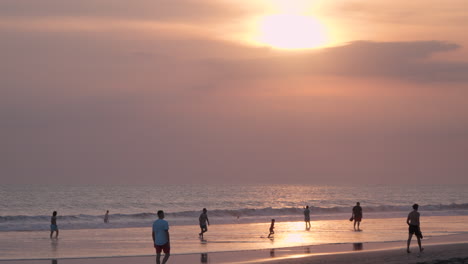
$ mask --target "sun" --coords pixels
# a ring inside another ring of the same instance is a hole
[[[317,20],[310,16],[285,14],[276,14],[263,17],[259,22],[259,31],[257,41],[261,44],[280,49],[303,49],[316,48],[325,45],[327,41],[325,29]]]

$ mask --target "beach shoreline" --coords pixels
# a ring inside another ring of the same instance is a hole
[[[225,263],[236,264],[259,263],[287,263],[294,264],[317,263],[349,263],[353,262],[368,263],[462,263],[457,261],[468,261],[468,234],[453,235],[434,237],[423,240],[424,253],[418,254],[416,241],[412,241],[412,253],[406,253],[406,241],[358,243],[350,243],[306,246],[252,250],[217,252],[203,252],[195,254],[175,254],[170,257],[169,263]],[[155,259],[154,254],[145,256],[108,257],[88,258],[71,258],[16,260],[1,260],[0,264],[44,264],[48,263],[61,264],[107,264],[136,263],[147,264],[154,263]]]

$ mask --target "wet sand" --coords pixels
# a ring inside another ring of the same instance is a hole
[[[292,264],[337,263],[362,263],[366,264],[377,263],[417,263],[421,264],[462,263],[468,263],[468,234],[445,236],[423,240],[424,253],[418,254],[416,240],[412,241],[412,253],[406,254],[405,241],[373,243],[353,243],[326,245],[257,250],[223,252],[175,255],[171,256],[168,263],[235,263],[239,264],[256,263],[268,263],[277,264],[281,263]],[[0,264],[91,264],[117,264],[130,263],[155,264],[155,256],[144,256],[142,257],[85,258],[75,259],[53,259],[31,260],[0,261]]]

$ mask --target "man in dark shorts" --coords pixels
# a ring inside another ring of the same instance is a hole
[[[417,238],[419,249],[421,253],[424,249],[421,245],[422,234],[420,230],[420,220],[419,222],[420,215],[418,211],[418,204],[415,204],[411,207],[413,207],[413,211],[409,213],[409,214],[407,218],[407,223],[409,227],[409,235],[407,243],[407,253],[410,253],[410,245],[413,234],[415,234]]]
[[[162,250],[165,254],[165,257],[163,259],[162,264],[165,264],[169,258],[170,254],[170,250],[169,227],[168,222],[163,218],[165,217],[164,212],[161,210],[157,212],[158,218],[153,224],[152,232],[152,236],[154,244],[156,251],[156,263],[159,264],[161,263],[160,260]]]
[[[199,232],[199,236],[202,240],[203,238],[203,234],[208,230],[206,226],[210,224],[209,221],[207,214],[207,209],[205,208],[203,208],[203,211],[199,218],[199,222],[201,230],[200,234]]]
[[[53,233],[56,232],[55,238],[57,238],[59,234],[59,232],[57,224],[57,212],[55,211],[53,211],[53,214],[51,218],[50,233],[50,238],[54,237],[53,236]]]
[[[353,207],[352,212],[352,219],[354,219],[354,230],[360,231],[360,223],[362,219],[362,209],[360,206],[360,202],[358,202],[357,201],[356,206]],[[356,226],[357,224],[357,228],[356,230]]]

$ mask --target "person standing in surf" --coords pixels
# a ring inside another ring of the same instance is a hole
[[[107,210],[104,217],[104,223],[108,223],[109,221],[109,210]]]
[[[169,227],[168,223],[164,218],[165,216],[163,211],[160,210],[157,212],[158,218],[153,224],[152,230],[152,236],[156,253],[156,264],[160,264],[161,252],[164,252],[165,255],[163,259],[162,264],[166,263],[170,256],[170,246]]]
[[[310,219],[310,212],[308,204],[305,208],[304,213],[303,211],[304,215],[304,220],[306,225],[306,229],[309,230],[311,228]]]
[[[207,214],[207,209],[205,208],[203,208],[203,212],[201,214],[199,218],[199,223],[201,230],[200,234],[199,232],[199,236],[202,240],[203,238],[203,234],[208,231],[207,225],[210,225],[209,220]]]
[[[360,202],[358,202],[357,201],[356,206],[353,207],[352,212],[352,217],[351,217],[354,221],[354,230],[356,231],[360,231],[360,223],[362,219],[363,214],[362,213],[362,209],[360,205]],[[357,224],[357,228],[356,230],[356,226]]]
[[[57,224],[57,212],[55,211],[53,211],[53,216],[52,214],[51,221],[50,230],[51,230],[50,234],[50,238],[52,238],[54,232],[56,232],[55,238],[58,238],[59,232],[59,230]]]
[[[410,245],[413,234],[415,234],[417,238],[419,249],[421,253],[424,249],[421,244],[422,234],[420,230],[420,214],[418,211],[419,205],[417,204],[412,205],[413,211],[408,214],[407,221],[406,221],[409,227],[409,236],[407,242],[407,253],[410,253]]]

